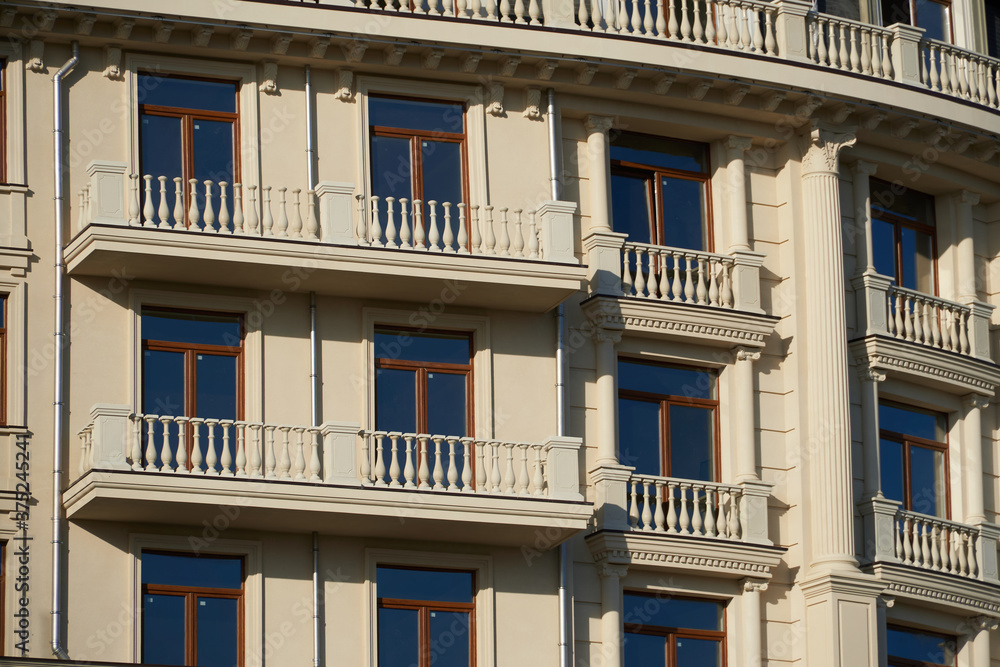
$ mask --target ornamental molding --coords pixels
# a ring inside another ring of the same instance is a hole
[[[732,572],[746,573],[770,576],[770,569],[767,565],[747,560],[731,558],[719,558],[652,551],[629,549],[610,549],[593,553],[595,559],[603,568],[609,562],[621,562],[635,565],[642,564],[648,564],[668,566],[682,566],[686,569],[691,568],[695,569],[708,568],[714,570],[726,570]]]
[[[114,45],[107,45],[104,50],[105,58],[105,66],[102,75],[110,80],[119,81],[124,81],[124,72],[121,65],[122,53],[120,46]]]
[[[741,581],[743,590],[746,592],[765,592],[768,588],[768,580],[760,580],[748,578]]]
[[[665,95],[676,80],[676,75],[672,73],[667,73],[654,78],[652,90],[654,94],[661,95]]]
[[[1000,625],[1000,619],[986,615],[979,615],[968,619],[973,628],[979,631],[988,631],[986,632],[996,631]]]
[[[787,95],[786,91],[769,91],[760,97],[760,109],[769,112],[774,112],[785,99]]]
[[[1000,603],[990,601],[986,598],[996,599],[996,592],[992,591],[983,598],[979,598],[955,592],[946,588],[935,588],[898,582],[889,582],[887,592],[910,597],[914,597],[930,601],[970,608],[980,609],[993,615],[1000,615]]]
[[[407,48],[403,45],[391,44],[384,49],[384,63],[388,66],[396,66],[400,64]]]
[[[528,88],[525,93],[526,97],[526,101],[525,108],[522,115],[526,118],[533,120],[541,120],[543,117],[540,104],[541,100],[541,93],[540,89],[534,88]]]
[[[502,117],[505,112],[503,107],[504,91],[504,86],[500,83],[491,83],[487,85],[487,92],[488,100],[485,111],[490,114],[497,117]]]
[[[803,143],[803,149],[802,168],[804,175],[822,173],[839,174],[839,157],[842,150],[853,146],[856,142],[856,134],[852,131],[835,131],[820,123],[813,122],[809,130],[802,135]]]
[[[612,128],[614,120],[612,117],[593,115],[588,115],[585,120],[585,127],[590,133],[599,132],[606,133]]]
[[[910,382],[916,381],[931,385],[961,397],[971,393],[991,397],[1000,383],[1000,367],[990,362],[963,355],[946,352],[918,344],[892,339],[877,335],[851,341],[849,345],[853,355],[861,367],[858,372],[863,373],[862,368],[883,374],[901,377]]]

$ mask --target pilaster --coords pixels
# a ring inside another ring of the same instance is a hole
[[[727,186],[729,198],[730,238],[729,252],[737,250],[750,250],[748,227],[745,163],[744,157],[745,153],[751,146],[751,138],[731,135],[726,138],[724,144],[727,150],[728,165],[727,170]]]
[[[861,160],[857,160],[850,167],[853,180],[854,204],[855,244],[856,266],[855,275],[875,274],[872,234],[871,200],[870,177],[876,173],[877,164]]]
[[[588,151],[590,160],[589,179],[589,187],[591,195],[590,231],[611,231],[611,215],[609,201],[610,185],[609,132],[613,124],[613,119],[609,117],[589,115],[584,122],[588,135]]]
[[[734,382],[736,394],[736,406],[734,421],[738,432],[736,438],[736,481],[741,482],[747,480],[758,481],[756,457],[756,428],[754,392],[754,362],[760,359],[761,353],[759,349],[740,346],[734,349]]]
[[[741,664],[747,667],[759,667],[762,663],[761,593],[768,589],[768,581],[747,578],[741,581],[742,592],[743,660]]]
[[[974,244],[974,231],[973,208],[978,203],[980,198],[978,194],[966,190],[962,190],[953,194],[951,198],[954,205],[957,237],[956,241],[957,249],[956,259],[957,271],[957,284],[956,288],[957,300],[963,303],[968,303],[976,299],[977,294],[976,285],[976,270]]]
[[[597,566],[601,581],[601,605],[602,609],[601,624],[601,635],[603,663],[604,667],[621,667],[623,660],[622,650],[623,644],[623,634],[622,613],[623,601],[621,585],[621,579],[627,575],[627,566],[602,563]]]
[[[969,625],[973,631],[972,646],[973,644],[972,667],[991,667],[990,644],[990,632],[996,631],[1000,625],[1000,620],[994,617],[982,615],[969,618]]]
[[[878,664],[879,644],[879,615],[877,599],[886,585],[871,576],[848,572],[828,572],[801,584],[806,610],[806,663],[811,667],[854,667]]]
[[[963,420],[964,453],[966,478],[965,483],[966,523],[973,524],[985,521],[984,501],[983,466],[982,411],[989,406],[989,398],[979,394],[970,394],[964,397],[963,403],[966,410]]]
[[[616,421],[617,403],[616,381],[617,371],[617,361],[615,346],[621,339],[622,331],[599,326],[593,332],[596,359],[598,428],[597,461],[599,465],[618,465]]]
[[[886,380],[886,374],[868,366],[859,368],[859,376],[861,387],[862,434],[863,456],[863,501],[876,497],[882,497],[880,469],[879,431],[878,402],[879,404],[878,384]]]

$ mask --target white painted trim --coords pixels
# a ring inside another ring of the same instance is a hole
[[[495,600],[492,557],[447,553],[374,549],[365,549],[365,590],[363,616],[365,620],[365,628],[367,665],[377,665],[377,608],[376,571],[378,565],[417,566],[445,570],[451,569],[475,572],[476,588],[475,600],[476,644],[475,664],[479,667],[495,667],[495,625],[494,616]]]
[[[465,119],[468,162],[469,204],[484,206],[490,204],[487,176],[486,142],[484,92],[481,87],[428,81],[393,79],[359,75],[357,79],[357,90],[358,136],[362,139],[358,158],[359,162],[356,183],[360,184],[359,191],[366,199],[370,196],[371,168],[368,148],[371,144],[369,132],[368,107],[368,96],[373,92],[408,96],[429,99],[462,101],[466,106]]]
[[[217,539],[204,549],[203,553],[244,556],[244,633],[245,667],[262,667],[264,654],[262,546],[260,542],[243,540]],[[129,538],[129,554],[131,567],[125,570],[130,578],[134,615],[132,639],[132,660],[138,664],[141,659],[142,606],[141,593],[141,551],[146,550],[163,550],[189,554],[198,552],[192,549],[197,546],[194,538],[187,536],[155,535],[151,534],[131,534]]]
[[[140,314],[142,305],[190,308],[209,311],[236,312],[244,315],[244,417],[250,421],[263,421],[263,335],[261,327],[264,317],[260,310],[260,302],[249,298],[205,294],[134,289],[130,291],[129,301],[132,355],[130,378],[132,410],[137,413],[141,407],[142,347]]]
[[[370,308],[363,308],[363,354],[359,377],[364,378],[367,392],[363,422],[367,428],[373,429],[375,425],[374,330],[376,326],[404,326],[421,330],[447,330],[473,333],[473,392],[475,427],[475,438],[480,439],[493,439],[495,426],[492,389],[492,351],[490,339],[490,323],[488,317],[442,313],[434,314],[436,300],[418,310],[397,310]]]
[[[155,55],[127,53],[125,59],[130,136],[129,140],[130,158],[129,174],[137,174],[139,169],[139,134],[137,74],[140,69],[160,73],[183,74],[239,81],[239,140],[241,181],[244,186],[260,184],[260,127],[258,97],[258,81],[257,68],[253,65]]]

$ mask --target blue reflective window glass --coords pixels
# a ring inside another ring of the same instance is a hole
[[[235,667],[238,663],[239,643],[239,600],[232,598],[222,598],[198,596],[195,601],[197,640],[197,667]]]
[[[952,666],[956,664],[957,650],[957,642],[955,638],[938,635],[900,627],[888,626],[887,631],[887,651],[891,665],[894,658],[909,660],[936,665],[945,665]]]
[[[429,613],[430,637],[430,664],[436,667],[469,667],[471,655],[470,614],[466,612],[451,612],[432,610]]]
[[[904,472],[903,444],[892,440],[880,439],[880,477],[883,494],[888,499],[900,501],[904,500]]]
[[[204,201],[205,190],[204,181],[209,179],[214,183],[225,182],[231,185],[235,180],[234,175],[235,171],[234,134],[235,124],[231,121],[222,121],[195,119],[192,124],[193,134],[194,171],[193,176],[198,182],[197,191],[200,197],[200,202]],[[217,185],[213,187],[214,206],[218,207],[220,193]]]
[[[701,173],[708,173],[708,148],[706,144],[631,133],[620,133],[611,135],[610,144],[610,160],[634,163],[645,166]]]
[[[420,333],[420,334],[403,331],[382,330],[375,332],[375,341],[374,352],[376,358],[436,363],[470,364],[470,337],[462,335]]]
[[[640,243],[653,243],[652,223],[653,215],[650,209],[652,200],[648,178],[618,173],[612,173],[611,180],[612,211],[613,227],[616,232],[628,234],[629,241]]]
[[[715,373],[697,369],[683,368],[644,363],[622,359],[618,364],[618,381],[620,389],[683,397],[714,400],[716,389]]]
[[[724,622],[724,607],[721,603],[709,600],[699,600],[676,598],[666,595],[656,596],[625,592],[624,597],[624,614],[623,619],[625,624],[663,628],[722,631]]]
[[[946,442],[946,417],[940,414],[903,406],[881,402],[879,406],[879,428],[882,430],[939,442]]]
[[[420,663],[420,634],[419,611],[414,609],[380,608],[378,610],[378,667],[417,667]]]
[[[432,434],[440,434],[464,437],[468,435],[467,422],[467,375],[428,371],[427,376],[427,415],[428,431]]]
[[[664,667],[667,663],[667,639],[661,636],[632,633],[626,633],[624,641],[624,667]]]
[[[917,25],[925,30],[924,38],[947,42],[951,41],[949,21],[949,10],[948,5],[932,0],[916,0]]]
[[[178,553],[164,553],[143,551],[141,563],[141,578],[143,584],[153,584],[192,587],[241,589],[243,580],[243,571],[242,558],[204,555],[200,556]]]
[[[875,270],[880,274],[895,279],[897,278],[896,263],[896,248],[894,234],[894,228],[892,224],[883,220],[873,219],[872,224],[872,239]]]
[[[703,222],[706,218],[706,190],[704,182],[675,178],[662,178],[661,183],[663,202],[663,237],[660,245],[693,250],[706,250],[706,230]]]
[[[238,359],[233,356],[225,356],[206,354],[196,354],[197,391],[196,396],[196,414],[200,417],[219,419],[237,419],[238,372]]]
[[[413,167],[410,149],[410,140],[406,138],[378,136],[373,136],[371,140],[372,146],[371,156],[372,162],[372,182],[373,194],[383,200],[387,197],[393,197],[398,200],[404,198],[413,201],[412,174]]]
[[[173,178],[183,177],[182,154],[183,135],[182,130],[182,118],[143,113],[140,119],[140,134],[141,162],[143,175],[151,175],[155,179],[162,175],[168,178],[167,188],[170,195],[167,199],[172,207],[173,201],[174,185]],[[154,180],[153,185],[158,190],[158,182]]]
[[[143,393],[142,408],[144,413],[149,414],[177,416],[184,415],[185,405],[185,392],[184,353],[155,350],[145,350],[143,354]]]
[[[622,465],[635,466],[637,474],[658,475],[663,474],[660,445],[660,403],[619,398],[619,460]]]
[[[449,602],[472,603],[474,594],[474,575],[470,572],[446,570],[418,570],[387,566],[378,566],[376,580],[378,598],[436,602]]]
[[[237,86],[236,82],[194,80],[176,77],[158,76],[146,73],[140,73],[137,78],[137,100],[141,104],[230,113],[236,113],[236,102]]]
[[[696,639],[685,637],[679,637],[676,641],[676,667],[722,667],[722,642],[718,640]]]
[[[376,369],[376,429],[382,431],[397,431],[407,433],[417,432],[417,390],[416,371],[397,369]]]
[[[709,481],[714,480],[714,430],[714,409],[679,405],[670,405],[669,431],[670,445],[670,470],[665,472],[670,476],[679,478]]]
[[[241,343],[241,318],[237,315],[175,312],[143,308],[141,321],[142,338],[146,340],[239,347]]]
[[[181,595],[142,594],[142,662],[146,664],[165,665],[185,665],[185,597]]]
[[[372,96],[369,100],[369,124],[373,126],[433,132],[456,133],[464,133],[464,108],[461,103],[451,102],[407,100]]]
[[[944,452],[911,444],[909,448],[910,456],[910,509],[923,514],[944,517],[946,513],[945,492]]]

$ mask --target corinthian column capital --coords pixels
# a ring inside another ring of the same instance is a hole
[[[588,115],[585,120],[585,128],[590,132],[599,132],[606,133],[613,127],[613,118],[604,116],[592,115]]]
[[[802,147],[803,151],[802,166],[804,175],[819,173],[839,174],[839,156],[841,151],[852,146],[856,143],[856,134],[852,131],[835,131],[819,123],[814,122],[809,130],[802,135]]]
[[[752,139],[749,137],[734,135],[730,135],[726,137],[724,144],[731,152],[738,153],[746,152],[752,146]]]

